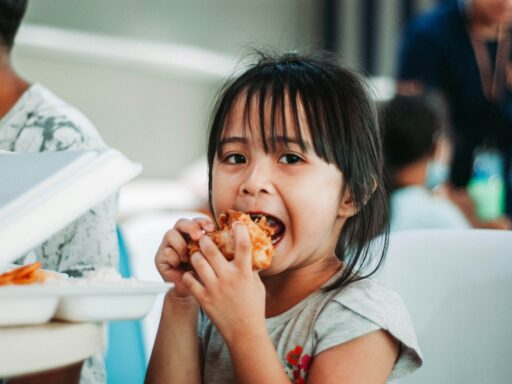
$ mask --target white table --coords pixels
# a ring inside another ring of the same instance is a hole
[[[106,336],[103,323],[72,323],[53,321],[45,324],[32,326],[0,327],[0,378],[16,376],[43,371],[80,362],[104,349]]]

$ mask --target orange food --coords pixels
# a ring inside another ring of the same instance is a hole
[[[46,279],[46,275],[41,269],[41,262],[37,262],[29,264],[13,269],[0,275],[0,285],[18,285],[31,284],[37,282],[44,282]]]
[[[240,222],[247,226],[252,244],[252,266],[253,270],[260,270],[268,268],[271,264],[274,253],[274,249],[271,237],[274,233],[274,229],[266,223],[266,217],[261,217],[258,222],[254,222],[249,215],[242,212],[229,210],[219,216],[219,230],[211,233],[207,233],[228,261],[234,259],[235,249],[235,244],[234,239],[231,233],[231,227],[234,222]],[[199,250],[198,242],[190,241],[188,244],[188,249],[189,255]]]

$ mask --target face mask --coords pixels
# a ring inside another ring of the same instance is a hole
[[[447,181],[449,171],[447,166],[445,163],[435,160],[428,162],[427,168],[427,172],[425,184],[426,188],[432,189],[442,184]]]

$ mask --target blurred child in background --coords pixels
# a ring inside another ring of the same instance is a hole
[[[469,228],[470,224],[460,210],[448,198],[434,195],[427,185],[441,182],[444,180],[432,180],[437,170],[436,155],[438,147],[438,138],[442,131],[442,119],[435,106],[427,97],[422,95],[408,96],[399,95],[382,105],[380,113],[381,125],[383,132],[383,145],[386,168],[391,184],[390,198],[391,226],[392,231],[427,228]]]
[[[433,10],[414,19],[405,30],[399,56],[398,71],[398,90],[401,94],[420,89],[440,91],[446,100],[450,115],[450,138],[453,151],[449,164],[450,170],[447,190],[452,200],[473,224],[478,224],[475,219],[475,204],[467,189],[472,179],[474,161],[479,149],[492,149],[500,154],[503,162],[503,178],[506,194],[504,213],[512,215],[512,46],[512,0],[452,0],[440,2]],[[485,224],[491,228],[511,228],[508,217],[495,217],[492,222]]]

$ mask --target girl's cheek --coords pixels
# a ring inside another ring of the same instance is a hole
[[[212,192],[212,202],[213,208],[215,213],[219,213],[229,208],[229,203],[230,197],[229,199],[230,194],[227,190],[227,188],[217,188],[220,186],[213,185]]]

